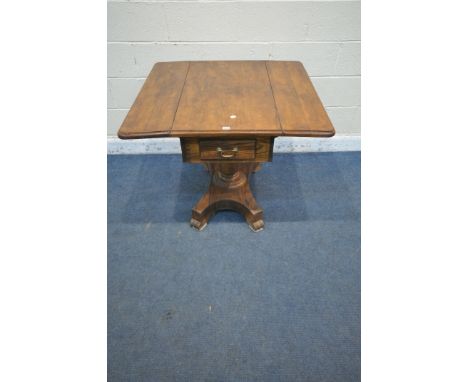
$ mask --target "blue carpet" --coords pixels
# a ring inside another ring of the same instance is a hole
[[[108,156],[108,380],[114,381],[360,381],[360,153],[275,154],[274,162],[265,164],[261,171],[251,176],[251,187],[258,202],[264,210],[265,230],[254,234],[238,213],[226,211],[218,213],[201,233],[189,227],[191,208],[207,188],[210,176],[200,165],[183,164],[179,155]]]

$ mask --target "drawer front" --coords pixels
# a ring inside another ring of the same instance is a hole
[[[195,163],[201,163],[205,161],[227,161],[250,162],[268,162],[272,160],[273,145],[274,137],[236,138],[232,139],[204,138],[180,138],[183,160],[184,162]]]
[[[199,144],[200,148],[200,160],[255,160],[255,140],[200,140]]]

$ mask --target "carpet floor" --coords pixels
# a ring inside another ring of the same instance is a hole
[[[228,211],[218,212],[203,231],[199,232],[189,227],[191,208],[207,188],[210,175],[199,165],[183,164],[179,155],[108,156],[108,381],[360,381],[360,152],[337,153],[278,154],[257,173],[251,176],[251,188],[264,212],[265,229],[257,234],[251,231],[241,215]]]

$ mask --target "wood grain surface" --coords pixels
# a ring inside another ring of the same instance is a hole
[[[200,142],[200,156],[202,160],[222,160],[226,161],[239,160],[249,160],[253,161],[255,158],[255,140],[236,140],[202,139]]]
[[[274,137],[256,137],[253,141],[252,137],[243,139],[237,138],[228,138],[224,139],[216,138],[201,138],[187,137],[181,139],[181,146],[183,161],[193,163],[202,163],[211,160],[237,162],[244,162],[246,161],[259,163],[271,161],[273,153]],[[234,156],[230,158],[222,158],[217,151],[218,146],[227,151],[237,147],[239,152]],[[252,148],[255,151],[252,153]],[[203,149],[205,152],[203,155]]]
[[[268,75],[263,61],[214,61],[210,62],[191,62],[189,71],[171,133],[178,136],[193,135],[194,131],[199,135],[227,135],[232,134],[281,135],[281,128],[276,111],[275,104]]]
[[[271,84],[282,129],[283,135],[290,136],[307,136],[328,137],[334,135],[334,129],[328,116],[301,62],[287,61],[270,61],[265,63],[268,71]]]
[[[335,131],[317,94],[301,62],[284,61],[193,61],[157,63],[153,68],[122,125],[118,134],[122,139],[161,137],[190,137],[283,136],[295,136],[326,137],[333,136]]]
[[[154,66],[137,97],[118,132],[118,136],[123,139],[161,137],[170,136],[175,114],[177,110],[180,97],[185,81],[189,66],[189,62],[172,62],[170,63],[158,63]]]

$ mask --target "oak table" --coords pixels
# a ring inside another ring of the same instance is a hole
[[[272,161],[274,139],[279,136],[330,137],[336,133],[302,63],[294,61],[192,61],[187,62],[162,62],[155,64],[118,132],[120,139],[175,137],[180,138],[183,162],[204,164],[211,174],[211,180],[208,190],[192,209],[191,225],[200,230],[205,227],[210,217],[218,210],[229,209],[242,213],[253,232],[264,228],[263,213],[251,192],[248,180],[249,175],[260,168],[261,163]]]

